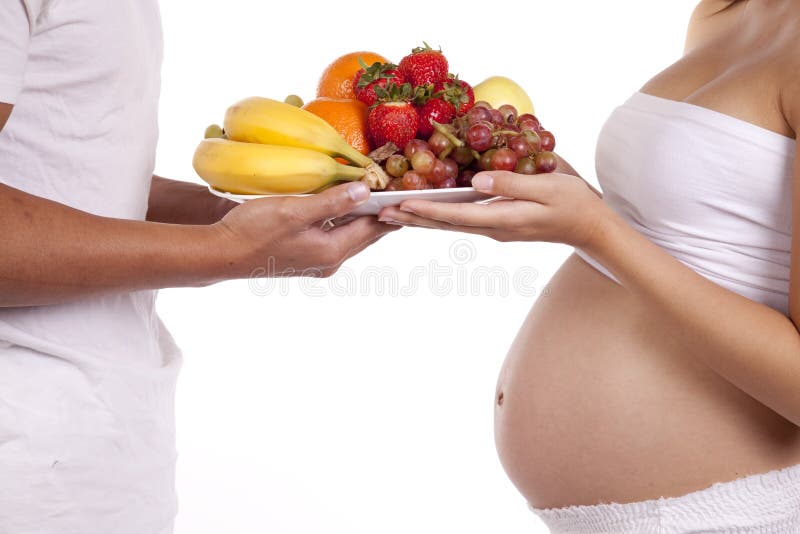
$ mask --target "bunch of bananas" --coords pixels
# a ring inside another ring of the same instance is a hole
[[[199,176],[213,187],[224,192],[240,194],[298,194],[314,192],[325,188],[338,181],[351,181],[364,180],[372,189],[384,189],[390,179],[378,164],[352,147],[323,119],[307,111],[287,103],[260,97],[251,97],[236,103],[227,110],[224,122],[224,137],[213,136],[202,141],[195,152],[193,165]],[[353,165],[344,165],[333,158],[342,157]]]

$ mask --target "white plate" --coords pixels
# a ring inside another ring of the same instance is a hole
[[[415,199],[454,203],[484,201],[494,197],[480,192],[470,187],[455,188],[407,191],[385,191],[373,192],[367,202],[356,209],[350,214],[355,216],[368,215],[377,215],[383,207],[396,206],[406,200]],[[224,192],[209,186],[210,192],[217,196],[241,203],[249,200],[268,197],[293,196],[308,196],[307,194],[301,195],[243,195]]]

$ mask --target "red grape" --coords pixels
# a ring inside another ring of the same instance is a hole
[[[446,168],[446,178],[451,178],[456,179],[458,175],[459,171],[459,166],[457,162],[453,159],[449,158],[445,158],[442,162],[443,162]]]
[[[529,130],[525,130],[523,133],[530,147],[532,152],[539,152],[541,149],[541,139],[539,135],[535,131]]]
[[[494,170],[500,170],[513,171],[516,166],[518,158],[517,154],[509,148],[503,147],[496,151],[491,158],[491,164]]]
[[[438,156],[442,152],[448,148],[452,147],[452,143],[450,141],[446,136],[439,132],[434,132],[429,139],[428,142],[430,149],[434,154]]]
[[[459,165],[464,166],[468,165],[473,161],[474,157],[472,151],[469,147],[458,147],[453,150],[450,155],[455,161]]]
[[[505,118],[499,110],[492,109],[490,110],[491,116],[491,122],[496,125],[505,125]]]
[[[475,124],[481,121],[491,121],[491,115],[490,110],[484,107],[474,106],[467,114],[467,119],[469,125]]]
[[[438,184],[438,188],[444,189],[445,188],[453,188],[457,186],[457,182],[455,178],[448,178]]]
[[[445,180],[448,176],[448,169],[446,164],[442,161],[437,159],[435,163],[432,171],[430,174],[428,181],[434,184],[439,184]]]
[[[537,132],[542,129],[541,124],[537,117],[535,115],[528,113],[518,116],[518,122],[519,126],[523,129],[530,129]]]
[[[402,178],[393,178],[386,187],[385,191],[396,191],[403,190],[403,182]]]
[[[471,187],[471,183],[472,179],[476,172],[471,170],[464,170],[457,179],[457,185],[460,187]]]
[[[435,155],[429,150],[419,150],[412,155],[411,159],[411,163],[413,170],[425,175],[429,174],[433,171],[435,163],[438,161]]]
[[[547,151],[537,153],[534,157],[534,162],[536,167],[537,173],[549,173],[555,171],[558,164],[558,161],[554,153]]]
[[[507,104],[499,106],[498,110],[502,115],[506,124],[512,124],[516,123],[518,114],[517,109],[513,105]]]
[[[515,172],[520,174],[531,175],[536,174],[536,165],[534,161],[531,157],[525,157],[519,159],[515,168]]]
[[[418,173],[413,171],[409,171],[405,173],[402,179],[402,186],[404,190],[419,190],[426,189],[428,185],[424,177],[423,177]]]
[[[523,158],[527,156],[531,153],[531,148],[525,136],[521,135],[517,135],[508,140],[508,147],[516,153],[519,158]]]
[[[402,177],[409,169],[409,161],[403,155],[395,154],[389,157],[386,162],[386,172],[393,177]]]
[[[484,101],[477,101],[473,104],[475,108],[481,108],[492,109],[491,105],[488,102]]]
[[[553,151],[555,147],[556,143],[554,135],[550,132],[546,130],[541,130],[538,134],[541,139],[541,147],[543,151]]]
[[[480,170],[494,170],[492,163],[492,158],[497,151],[497,149],[490,149],[482,154],[479,162],[479,166]]]
[[[484,124],[474,124],[467,130],[466,139],[468,145],[473,149],[479,152],[482,152],[488,149],[492,144],[493,139],[492,130]]]
[[[430,147],[426,141],[419,139],[411,139],[407,144],[404,151],[405,157],[409,159],[413,156],[413,154],[420,150],[430,150]]]

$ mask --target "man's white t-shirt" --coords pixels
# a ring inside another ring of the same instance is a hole
[[[154,291],[82,299],[63,305],[0,309],[0,534],[170,534],[175,510],[174,389],[182,356],[154,311]],[[101,216],[131,219],[144,219],[155,155],[162,40],[157,0],[1,0],[0,5],[0,101],[14,104],[12,115],[0,135],[0,183]]]

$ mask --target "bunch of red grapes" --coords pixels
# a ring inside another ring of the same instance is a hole
[[[486,102],[479,101],[464,115],[455,119],[449,124],[434,123],[434,132],[427,141],[422,139],[413,139],[406,146],[403,154],[392,154],[385,162],[385,168],[388,174],[393,177],[386,190],[393,191],[470,187],[472,178],[478,172],[488,170],[504,170],[529,175],[554,172],[558,162],[553,151],[555,147],[555,136],[543,128],[539,120],[532,114],[519,114],[514,106],[504,104],[495,110]]]

